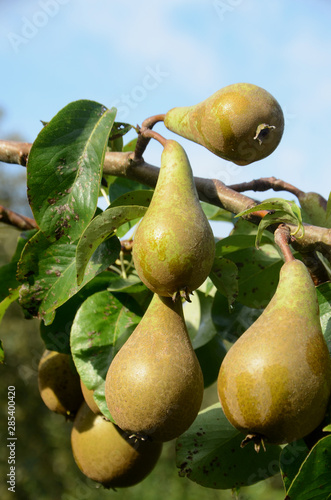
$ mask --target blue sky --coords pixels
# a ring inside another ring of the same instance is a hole
[[[216,157],[205,149],[182,139],[178,139],[186,149],[195,175],[217,178],[229,184],[272,175],[290,182],[305,191],[316,191],[328,198],[331,182],[329,149],[330,141],[331,91],[331,2],[327,0],[169,0],[165,2],[146,1],[72,0],[0,0],[0,52],[2,71],[0,83],[0,105],[6,112],[1,124],[0,136],[17,131],[28,141],[33,141],[41,127],[40,120],[50,120],[65,104],[78,99],[92,99],[109,107],[118,106],[118,119],[139,125],[148,116],[165,112],[174,106],[197,104],[220,88],[235,82],[246,81],[263,87],[276,97],[284,111],[286,122],[284,136],[278,149],[268,158],[244,167],[239,167]],[[144,156],[146,161],[159,165],[161,146],[153,141]],[[159,123],[154,129],[168,137],[175,137]],[[255,195],[261,199],[278,194],[268,192]]]

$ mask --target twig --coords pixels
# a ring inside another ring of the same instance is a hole
[[[164,120],[165,114],[159,114],[148,118],[144,120],[140,129],[136,146],[134,154],[134,160],[141,160],[144,153],[149,142],[151,137],[143,133],[152,129],[155,124],[159,122]]]
[[[145,162],[142,158],[137,160],[134,152],[107,152],[105,158],[103,173],[111,175],[126,178],[139,182],[147,186],[155,187],[158,178],[159,168]],[[237,214],[258,204],[255,200],[235,190],[216,179],[208,179],[195,177],[195,182],[200,200],[222,208],[234,214]],[[305,224],[305,235],[291,243],[292,247],[299,252],[319,251],[331,261],[331,229]],[[0,141],[0,161],[25,165],[22,161],[18,161],[22,156],[22,143],[10,142],[10,148],[8,148],[8,141]],[[249,214],[246,219],[254,224],[258,224],[262,218]],[[29,152],[31,145],[24,143],[26,145],[25,152],[25,156]],[[289,224],[287,224],[293,233],[296,228]],[[280,184],[284,181],[276,181]]]
[[[21,215],[15,212],[0,205],[0,221],[13,226],[21,230],[26,230],[33,229],[38,227],[34,219]]]

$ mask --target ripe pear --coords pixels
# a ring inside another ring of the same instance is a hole
[[[95,401],[93,396],[94,392],[92,389],[88,389],[86,385],[84,384],[82,380],[80,380],[80,383],[83,396],[86,403],[92,411],[96,414],[102,414],[102,413],[99,408]]]
[[[51,411],[64,415],[69,419],[73,419],[83,400],[83,396],[80,385],[80,379],[70,355],[54,351],[46,350],[41,357],[38,368],[38,386],[41,397],[45,404]]]
[[[183,293],[186,298],[205,281],[211,270],[213,264],[215,252],[215,243],[213,233],[209,223],[201,207],[198,197],[189,160],[184,150],[180,144],[172,140],[167,140],[164,148],[161,160],[161,166],[157,183],[150,206],[138,227],[134,237],[133,252],[133,259],[138,275],[149,289],[161,296],[173,296],[177,293]]]
[[[262,88],[248,83],[238,83],[224,87],[202,102],[193,106],[177,107],[172,109],[165,114],[164,124],[169,130],[185,138],[202,145],[218,156],[240,165],[246,165],[266,157],[272,153],[280,142],[284,128],[284,118],[282,110],[279,104],[271,94]]]
[[[200,366],[191,344],[184,319],[181,300],[178,296],[175,302],[170,298],[162,297],[155,294],[145,314],[137,327],[110,364],[105,383],[105,395],[108,408],[116,424],[125,431],[157,441],[168,441],[181,435],[194,421],[201,405],[204,388],[203,377]]]
[[[218,379],[218,394],[225,415],[232,424],[241,431],[251,436],[273,444],[288,443],[306,436],[320,424],[325,414],[331,390],[331,366],[329,353],[321,328],[316,290],[306,267],[301,261],[295,259],[284,263],[281,269],[279,282],[275,294],[261,315],[235,343],[226,354],[221,366]]]
[[[130,438],[120,429],[111,422],[92,412],[86,403],[83,403],[75,418],[71,434],[71,443],[73,455],[77,465],[84,474],[91,479],[102,484],[107,488],[126,487],[132,486],[143,480],[154,468],[160,456],[162,449],[162,444]]]

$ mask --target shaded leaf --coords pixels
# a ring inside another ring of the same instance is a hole
[[[78,243],[76,259],[77,263],[77,283],[80,284],[84,278],[85,269],[90,259],[101,243],[106,241],[121,225],[129,221],[143,216],[147,210],[145,207],[133,206],[123,206],[119,207],[110,207],[92,220],[84,232]]]
[[[287,491],[295,478],[302,464],[306,458],[309,452],[309,449],[303,440],[299,440],[289,444],[284,447],[280,456],[280,464],[281,472],[284,484],[286,491]]]
[[[223,343],[221,336],[217,333],[210,341],[195,350],[195,353],[197,357],[202,370],[204,382],[204,387],[208,387],[212,384],[217,380],[221,364],[225,356],[227,351]]]
[[[151,188],[135,181],[125,178],[118,177],[112,176],[107,176],[107,179],[109,187],[109,198],[111,203],[121,196],[127,193],[140,190],[154,192]]]
[[[228,300],[229,306],[231,306],[237,298],[239,289],[238,286],[238,270],[236,264],[230,260],[223,257],[217,257],[216,255],[214,261],[210,275],[210,278],[217,289],[221,293],[226,296]]]
[[[331,352],[331,283],[328,282],[321,285],[316,288],[318,301],[319,302],[320,316],[321,325],[323,334],[327,343],[330,354]]]
[[[109,239],[97,248],[87,266],[84,278],[77,286],[76,275],[76,244],[66,244],[60,240],[51,244],[40,230],[27,244],[20,260],[18,276],[23,282],[20,292],[20,304],[34,316],[44,319],[46,325],[54,320],[54,311],[82,288],[88,282],[112,264],[119,255],[120,243],[116,237]]]
[[[128,206],[133,205],[140,206],[148,208],[150,204],[153,194],[153,190],[145,190],[139,189],[141,190],[130,191],[125,193],[121,195],[117,198],[111,204],[111,208],[119,206]]]
[[[127,339],[141,319],[138,308],[134,301],[127,296],[120,300],[108,291],[101,291],[90,296],[80,307],[75,317],[71,330],[71,351],[78,372],[83,382],[87,388],[97,391],[95,398],[99,407],[106,417],[111,418],[105,400],[103,387],[108,369],[113,358]]]
[[[233,427],[226,418],[218,402],[200,413],[190,428],[181,436],[177,439],[176,448],[176,463],[181,475],[205,487],[219,489],[230,489],[244,486],[248,486],[272,476],[279,472],[278,462],[281,448],[277,446],[268,446],[266,452],[256,453],[253,446],[246,445],[243,449],[240,445],[244,438],[243,434]]]
[[[331,483],[330,479],[331,461],[331,436],[329,435],[319,440],[311,450],[293,480],[287,491],[286,500],[295,500],[299,498],[302,500],[325,500],[331,497]]]
[[[1,322],[5,313],[10,305],[19,298],[19,294],[20,288],[16,288],[18,289],[10,290],[9,295],[0,302],[0,322]]]
[[[36,221],[41,230],[53,241],[66,236],[70,242],[75,241],[80,235],[94,215],[97,205],[105,153],[109,134],[116,115],[116,108],[108,110],[100,104],[92,101],[80,100],[69,104],[65,107],[42,129],[32,146],[29,156],[27,168],[29,201]]]

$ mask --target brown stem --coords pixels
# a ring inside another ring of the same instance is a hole
[[[283,224],[280,224],[274,233],[274,238],[275,242],[280,249],[284,258],[285,262],[289,262],[295,260],[294,256],[293,255],[289,246],[289,242],[291,238],[290,229],[287,225]]]
[[[275,191],[287,191],[293,194],[298,198],[304,194],[304,192],[292,185],[282,180],[272,177],[268,178],[262,178],[253,180],[249,182],[245,182],[228,186],[232,189],[238,192],[252,191],[259,192],[268,191],[266,190],[272,189]]]
[[[145,162],[142,158],[136,160],[134,152],[107,152],[105,158],[103,170],[104,174],[107,174],[130,179],[151,187],[155,187],[158,178],[159,168]],[[237,214],[256,205],[257,201],[235,190],[216,179],[208,179],[195,177],[195,182],[200,200],[222,208],[234,214]],[[291,247],[300,252],[320,251],[331,263],[331,229],[305,224],[304,225],[305,232],[302,238],[291,241]],[[31,145],[25,143],[24,154],[22,157],[23,152],[22,143],[17,143],[5,141],[0,141],[0,160],[9,163],[26,165],[26,157],[30,149]],[[259,224],[261,218],[250,214],[245,219],[254,224]],[[295,225],[287,224],[293,234],[296,229]],[[21,161],[25,154],[25,162]]]
[[[0,205],[0,221],[18,228],[18,229],[23,230],[33,229],[38,227],[34,219],[21,215],[15,212]]]
[[[143,131],[142,134],[143,137],[152,138],[158,141],[159,142],[161,143],[164,147],[167,140],[160,134],[150,129],[147,129]]]
[[[143,133],[147,130],[151,130],[155,124],[159,122],[164,120],[165,114],[158,114],[160,115],[155,115],[144,120],[140,129],[138,138],[135,150],[135,154],[134,156],[135,160],[141,160],[144,153],[151,138]]]

